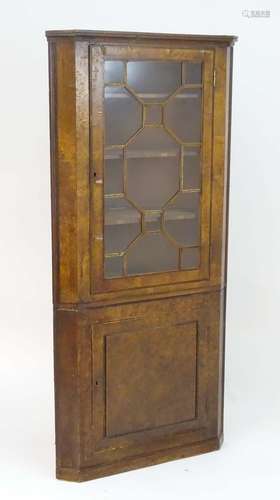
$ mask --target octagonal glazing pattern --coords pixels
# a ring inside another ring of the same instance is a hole
[[[177,270],[178,266],[178,249],[167,240],[162,232],[147,232],[146,234],[142,234],[134,243],[131,247],[127,257],[127,275],[135,275],[145,273],[163,272]]]
[[[201,89],[195,89],[185,88],[178,91],[175,95],[171,97],[166,105],[164,112],[164,118],[165,124],[177,137],[179,141],[193,143],[191,142],[197,143],[201,141]]]
[[[181,84],[181,64],[176,62],[168,61],[163,62],[153,61],[132,61],[127,63],[127,85],[135,91],[144,102],[158,102],[163,101],[177,89]]]
[[[191,246],[195,246],[199,245],[199,216],[200,194],[197,192],[180,192],[165,206],[164,217],[164,226],[167,233],[180,247]]]
[[[200,255],[201,167],[201,137],[203,78],[203,65],[201,61],[105,61],[105,86],[104,97],[105,119],[104,184],[104,274],[107,279],[200,268]]]
[[[157,127],[144,127],[140,133],[128,144],[126,151],[126,160],[127,169],[126,173],[127,191],[128,198],[134,201],[141,209],[149,210],[156,210],[161,208],[179,188],[179,171],[180,149],[179,145],[174,140],[163,128]]]
[[[140,232],[141,228],[140,224],[141,218],[140,214],[135,207],[134,207],[124,198],[119,197],[115,198],[105,198],[105,245],[106,249],[109,254],[114,253],[123,252],[127,247],[136,237]]]
[[[117,145],[126,143],[130,136],[131,136],[140,128],[142,121],[142,108],[141,104],[126,88],[115,86],[106,86],[104,95],[105,101],[105,139],[106,145]]]

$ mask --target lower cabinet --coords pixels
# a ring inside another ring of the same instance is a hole
[[[57,477],[66,479],[85,480],[164,461],[217,449],[222,438],[223,349],[224,337],[223,312],[224,300],[222,292],[210,292],[123,305],[89,308],[82,306],[77,310],[57,310],[55,316],[55,354]]]

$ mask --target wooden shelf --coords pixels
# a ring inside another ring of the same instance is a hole
[[[113,209],[108,211],[105,215],[105,226],[111,226],[127,224],[135,224],[140,223],[140,214],[136,213],[132,210],[124,209]],[[195,214],[192,212],[183,210],[175,209],[169,209],[164,216],[164,221],[175,221],[191,219],[195,219]],[[150,218],[149,222],[154,222]],[[157,220],[157,218],[154,219]]]
[[[174,151],[170,150],[171,151],[151,150],[130,150],[125,152],[125,158],[127,159],[156,158],[174,158],[178,156],[179,156],[180,152],[178,147],[178,151]],[[116,153],[108,153],[110,154],[105,153],[105,160],[117,160],[122,159],[120,155]]]
[[[136,92],[136,96],[143,99],[167,99],[170,94],[168,93],[140,93]],[[131,98],[132,94],[130,94],[128,90],[125,92],[118,92],[120,93],[114,92],[116,93],[110,92],[106,92],[105,95],[105,99],[109,98],[110,99],[116,99],[114,98],[120,99],[124,99]],[[108,84],[108,87],[110,87],[110,84]]]
[[[174,151],[170,150],[171,151],[150,150],[139,150],[131,151],[133,150],[128,151],[124,154],[127,159],[156,158],[174,158],[180,155],[180,152],[178,147],[178,151]]]
[[[105,214],[105,226],[111,226],[125,224],[135,224],[140,223],[141,217],[136,211],[127,209],[110,209],[112,210],[108,210]]]
[[[173,94],[173,92],[169,93],[143,93],[135,92],[135,95],[141,99],[146,100],[154,100],[152,99],[159,100],[164,100]],[[189,84],[187,88],[188,92],[183,93],[179,93],[173,96],[173,98],[180,99],[184,98],[197,97],[197,94],[194,94],[194,96],[190,95],[190,91],[202,88],[202,84]],[[112,92],[106,92],[105,99],[127,99],[132,97],[128,90],[125,92],[114,93]],[[110,87],[110,84],[107,85]],[[116,88],[118,87],[113,87]]]
[[[180,155],[179,147],[178,151],[174,151],[170,150],[171,151],[157,150],[127,150],[123,153],[126,159],[157,158],[174,158]],[[122,150],[121,153],[117,152],[105,152],[104,159],[107,160],[122,160]],[[186,149],[183,153],[183,157],[191,156],[195,156],[189,153]],[[189,146],[197,149],[198,150],[200,146],[199,144],[193,146]]]
[[[194,212],[177,209],[169,209],[167,213],[165,213],[164,218],[165,221],[174,221],[191,219],[195,219],[196,217],[195,213]]]

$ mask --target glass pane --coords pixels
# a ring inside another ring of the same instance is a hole
[[[181,63],[173,62],[136,61],[127,63],[127,83],[139,96],[139,97],[145,101],[161,101],[166,99],[171,94],[181,85]]]
[[[114,194],[123,192],[123,149],[115,149],[105,152],[104,175],[104,190],[105,194]]]
[[[183,65],[183,84],[201,84],[202,80],[202,64],[199,62],[184,62]]]
[[[104,68],[104,79],[105,83],[122,83],[124,80],[124,62],[122,61],[105,61]]]
[[[105,253],[112,253],[124,251],[130,243],[134,240],[141,230],[141,226],[140,222],[141,218],[140,214],[128,201],[123,198],[105,198]]]
[[[105,257],[105,275],[107,278],[120,277],[123,275],[123,257],[121,256],[116,256],[112,257]]]
[[[144,215],[144,230],[147,231],[160,231],[161,229],[161,212],[146,212]]]
[[[201,186],[201,178],[200,155],[200,149],[196,148],[184,148],[183,169],[183,189],[199,189]]]
[[[180,246],[184,246],[199,245],[200,235],[199,215],[200,201],[200,193],[181,193],[180,191],[166,207],[164,214],[164,227],[170,237]]]
[[[128,140],[142,125],[142,106],[132,94],[125,89],[120,87],[105,87],[105,141],[107,145],[118,145],[125,144]]]
[[[126,150],[127,166],[127,193],[129,198],[138,206],[144,209],[159,209],[175,194],[179,187],[179,160],[180,146],[161,128],[144,128],[129,145]]]
[[[165,124],[178,138],[180,140],[184,142],[201,142],[201,89],[182,89],[174,96],[169,100],[165,108]]]
[[[127,255],[127,271],[129,275],[147,273],[152,273],[176,270],[178,267],[178,249],[174,246],[160,233],[148,233],[143,235],[134,242],[129,249]]]
[[[179,270],[197,269],[200,265],[200,231],[201,150],[202,96],[202,63],[194,61],[175,62],[169,61],[105,61],[105,90],[104,97],[105,119],[104,178],[104,254],[105,278],[111,278]]]
[[[190,269],[199,268],[200,264],[200,250],[197,246],[192,248],[186,248],[182,249],[181,260],[181,268],[184,269]]]
[[[145,106],[145,124],[161,124],[162,120],[162,107],[163,106],[155,104],[151,104],[153,105]]]

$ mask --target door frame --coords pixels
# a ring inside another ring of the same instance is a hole
[[[210,236],[211,202],[212,139],[213,127],[213,90],[214,56],[213,50],[204,50],[183,48],[179,49],[169,49],[154,47],[129,47],[110,45],[99,46],[91,45],[90,50],[90,102],[94,104],[90,117],[90,155],[91,187],[89,218],[90,234],[90,286],[92,294],[117,291],[123,291],[142,288],[207,280],[210,276]],[[104,160],[104,88],[103,65],[106,58],[110,59],[141,60],[201,61],[203,65],[203,98],[202,153],[202,167],[201,208],[200,218],[201,222],[201,264],[199,269],[186,271],[175,271],[108,279],[104,279],[104,240],[103,217],[104,205],[103,192]]]

